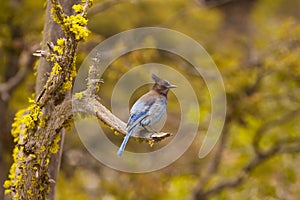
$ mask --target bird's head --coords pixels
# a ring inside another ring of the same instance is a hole
[[[168,81],[160,78],[154,74],[152,74],[152,78],[155,82],[155,83],[152,88],[154,90],[158,92],[158,93],[166,96],[168,92],[171,88],[175,88],[178,86],[170,84]]]

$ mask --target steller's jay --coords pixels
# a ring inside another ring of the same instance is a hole
[[[118,151],[118,156],[121,156],[130,137],[134,132],[141,128],[143,128],[150,132],[156,132],[150,127],[160,121],[164,115],[166,111],[167,100],[167,96],[169,89],[177,87],[171,84],[167,81],[160,78],[154,74],[152,74],[152,78],[155,82],[155,83],[150,91],[142,96],[135,102],[130,111],[130,116],[127,125],[127,133]]]

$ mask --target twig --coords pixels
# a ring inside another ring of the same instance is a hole
[[[90,9],[88,13],[88,17],[91,17],[115,5],[126,2],[131,2],[128,0],[106,0],[108,1],[101,2],[96,4]]]
[[[237,178],[230,179],[219,184],[206,191],[198,193],[195,193],[195,194],[194,198],[198,200],[204,200],[208,199],[209,196],[218,194],[219,193],[225,189],[232,188],[236,187],[243,183],[252,171],[257,167],[274,156],[286,153],[298,153],[300,150],[300,141],[298,137],[297,143],[290,145],[287,147],[285,147],[286,140],[283,140],[277,143],[269,150],[263,155],[258,155],[258,154],[243,167],[241,171],[236,177]]]
[[[11,77],[8,81],[0,84],[0,91],[1,99],[6,102],[10,99],[10,92],[18,85],[22,82],[27,74],[28,70],[28,68],[24,66],[25,67],[20,67],[18,72],[17,72],[15,76]]]
[[[212,176],[212,175],[218,171],[219,165],[221,161],[222,153],[225,147],[226,142],[228,137],[228,121],[225,125],[221,135],[221,140],[218,147],[216,151],[216,153],[213,159],[210,163],[206,169],[207,169],[195,188],[195,193],[201,193],[204,188],[204,187]]]
[[[275,127],[283,124],[288,122],[293,118],[298,115],[300,115],[300,108],[294,109],[296,110],[291,111],[277,119],[267,122],[264,124],[257,130],[253,140],[253,145],[254,149],[257,154],[262,155],[264,154],[262,150],[260,149],[259,144],[261,140],[264,133],[269,130]]]
[[[252,171],[257,167],[262,164],[266,161],[273,157],[281,154],[290,153],[296,153],[300,152],[300,138],[285,138],[278,141],[270,148],[264,152],[259,149],[258,144],[253,144],[255,151],[255,155],[240,171],[235,178],[222,182],[211,188],[207,190],[200,188],[194,194],[194,199],[201,200],[206,200],[209,196],[218,194],[225,189],[229,188],[233,188],[238,186],[243,183]],[[254,139],[259,141],[261,137],[265,132],[274,127],[281,124],[285,123],[295,116],[300,113],[300,108],[287,114],[276,120],[268,122],[259,129],[255,137],[259,137],[259,139]],[[199,185],[202,186],[204,185]]]
[[[226,4],[230,3],[234,1],[238,1],[236,0],[195,0],[198,5],[202,7],[204,6],[210,8],[212,8],[222,6]]]
[[[19,61],[18,63],[19,69],[17,73],[12,77],[5,82],[4,83],[0,83],[0,96],[3,101],[7,102],[10,98],[10,94],[25,78],[28,73],[29,69],[29,67],[34,61],[34,60],[31,55],[31,53],[36,47],[36,45],[35,44],[32,48],[24,50],[20,55]]]

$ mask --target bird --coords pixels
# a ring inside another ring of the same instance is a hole
[[[142,96],[135,102],[130,111],[130,115],[126,127],[127,133],[118,151],[118,156],[121,157],[123,153],[127,143],[131,135],[138,130],[142,128],[146,130],[151,133],[155,133],[156,132],[151,126],[159,122],[166,112],[167,100],[167,95],[170,89],[178,87],[175,85],[171,85],[168,81],[158,77],[158,76],[152,73],[152,78],[155,82],[151,90]]]

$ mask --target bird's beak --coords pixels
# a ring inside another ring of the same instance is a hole
[[[177,88],[177,86],[175,85],[169,85],[168,87],[169,89],[173,88]]]

